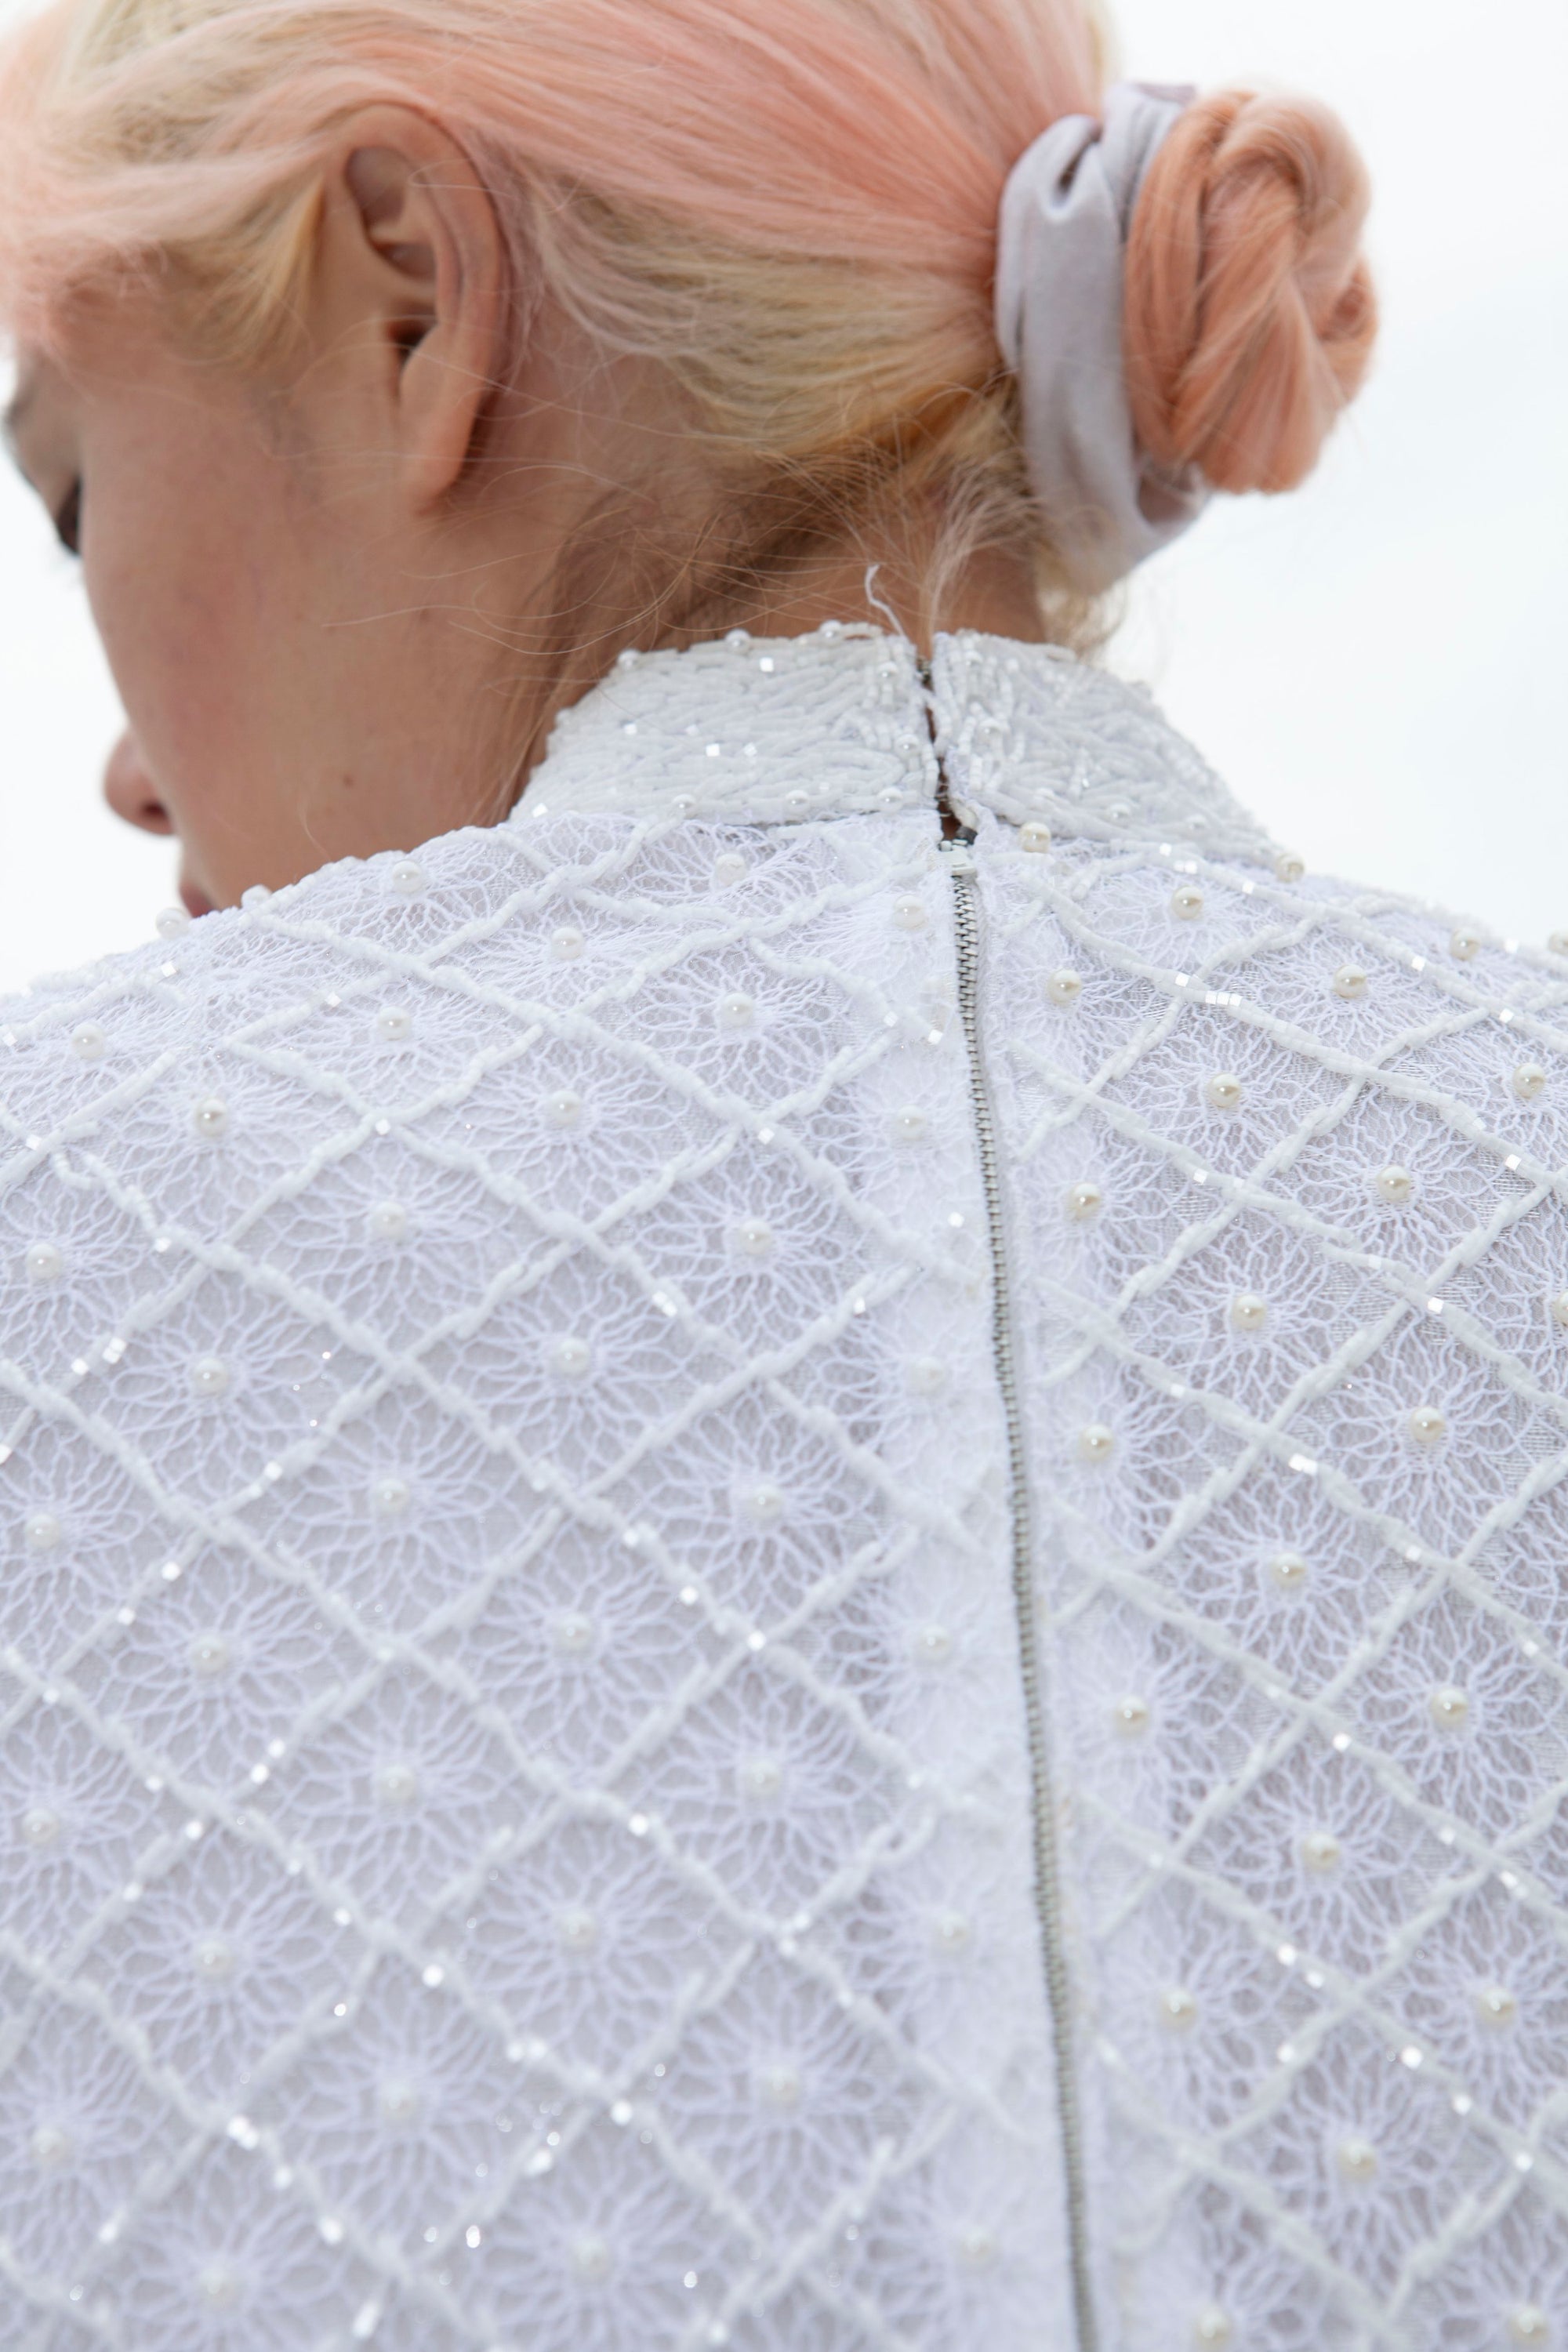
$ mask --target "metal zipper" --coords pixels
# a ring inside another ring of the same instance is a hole
[[[993,1270],[993,1340],[994,1363],[1005,1414],[1009,1470],[1012,1565],[1031,1781],[1035,1903],[1040,1932],[1054,2051],[1077,2352],[1097,2352],[1099,2338],[1091,2286],[1081,2114],[1072,2024],[1070,1986],[1063,1939],[1054,1788],[1047,1734],[1034,1570],[1034,1512],[1019,1380],[1008,1231],[1002,1187],[994,1108],[978,1023],[980,912],[972,832],[965,828],[941,845],[951,869],[954,894],[956,972],[960,1015],[966,1045]]]

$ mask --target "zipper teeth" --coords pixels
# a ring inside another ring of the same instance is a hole
[[[1012,1566],[1032,1790],[1035,1900],[1042,1942],[1056,2071],[1077,2352],[1097,2352],[1099,2338],[1091,2287],[1081,2113],[1071,2014],[1071,1992],[1062,1930],[1056,1811],[1042,1687],[1034,1569],[1034,1517],[1013,1319],[1008,1237],[1005,1217],[994,1108],[978,1025],[979,917],[973,869],[964,841],[946,844],[953,881],[959,1007],[966,1044],[993,1268],[993,1333],[994,1362],[1005,1412],[1009,1467]]]

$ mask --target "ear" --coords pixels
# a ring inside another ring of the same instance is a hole
[[[501,357],[503,243],[493,205],[469,160],[434,121],[411,109],[389,105],[360,110],[342,129],[326,177],[311,300],[312,341],[319,352],[350,350],[372,373],[368,390],[385,413],[407,494],[421,508],[440,500],[459,477],[487,402],[496,386]]]

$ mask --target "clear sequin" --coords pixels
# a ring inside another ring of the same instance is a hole
[[[1204,1090],[1205,1099],[1210,1107],[1226,1112],[1235,1110],[1242,1100],[1244,1090],[1241,1079],[1232,1073],[1216,1073],[1206,1081]]]
[[[1083,982],[1079,974],[1069,967],[1063,966],[1050,974],[1046,982],[1046,992],[1050,1002],[1057,1006],[1066,1008],[1076,1004],[1082,995]]]
[[[1079,1223],[1089,1223],[1099,1215],[1104,1204],[1104,1195],[1100,1186],[1090,1180],[1082,1180],[1070,1186],[1066,1195],[1066,1210],[1070,1220]]]
[[[1464,1726],[1469,1711],[1469,1703],[1467,1694],[1461,1689],[1450,1684],[1436,1687],[1429,1695],[1428,1706],[1433,1721],[1442,1730],[1457,1730]]]
[[[1255,1334],[1261,1332],[1267,1325],[1268,1310],[1266,1300],[1256,1293],[1242,1293],[1232,1301],[1229,1315],[1230,1325],[1237,1333]]]
[[[187,1644],[186,1656],[193,1672],[202,1679],[214,1680],[225,1674],[233,1661],[229,1643],[217,1632],[207,1631],[195,1634]]]
[[[1423,1406],[1411,1412],[1407,1424],[1410,1434],[1417,1444],[1425,1448],[1434,1447],[1442,1442],[1447,1433],[1447,1425],[1445,1414],[1436,1407]]]
[[[404,1204],[388,1199],[372,1207],[367,1217],[367,1228],[373,1241],[388,1244],[399,1244],[406,1240],[410,1228],[409,1212]]]
[[[392,1762],[378,1768],[373,1778],[374,1791],[378,1801],[386,1809],[397,1811],[410,1809],[417,1803],[420,1792],[417,1774],[410,1765],[401,1762]]]
[[[205,1356],[195,1360],[188,1369],[188,1381],[191,1392],[199,1399],[212,1401],[225,1396],[231,1385],[232,1378],[228,1365],[217,1356]]]
[[[1300,1852],[1306,1866],[1314,1873],[1328,1874],[1336,1869],[1341,1860],[1342,1850],[1340,1841],[1331,1832],[1320,1830],[1310,1832],[1301,1839]]]
[[[26,1252],[24,1262],[27,1278],[37,1283],[47,1283],[58,1280],[65,1271],[65,1261],[62,1252],[52,1242],[39,1241],[29,1245]]]

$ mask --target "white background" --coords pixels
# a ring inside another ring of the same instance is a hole
[[[1112,661],[1152,684],[1171,712],[1275,832],[1318,866],[1431,897],[1528,940],[1568,925],[1568,761],[1564,761],[1563,551],[1568,536],[1568,272],[1559,183],[1562,92],[1568,84],[1568,9],[1554,0],[1121,0],[1122,68],[1140,79],[1293,85],[1331,99],[1369,155],[1377,188],[1372,242],[1386,324],[1376,375],[1314,479],[1292,499],[1224,506],[1138,579]],[[96,780],[118,716],[75,574],[19,485],[0,479],[0,989],[142,938],[174,887],[171,846],[130,835],[100,808]]]

